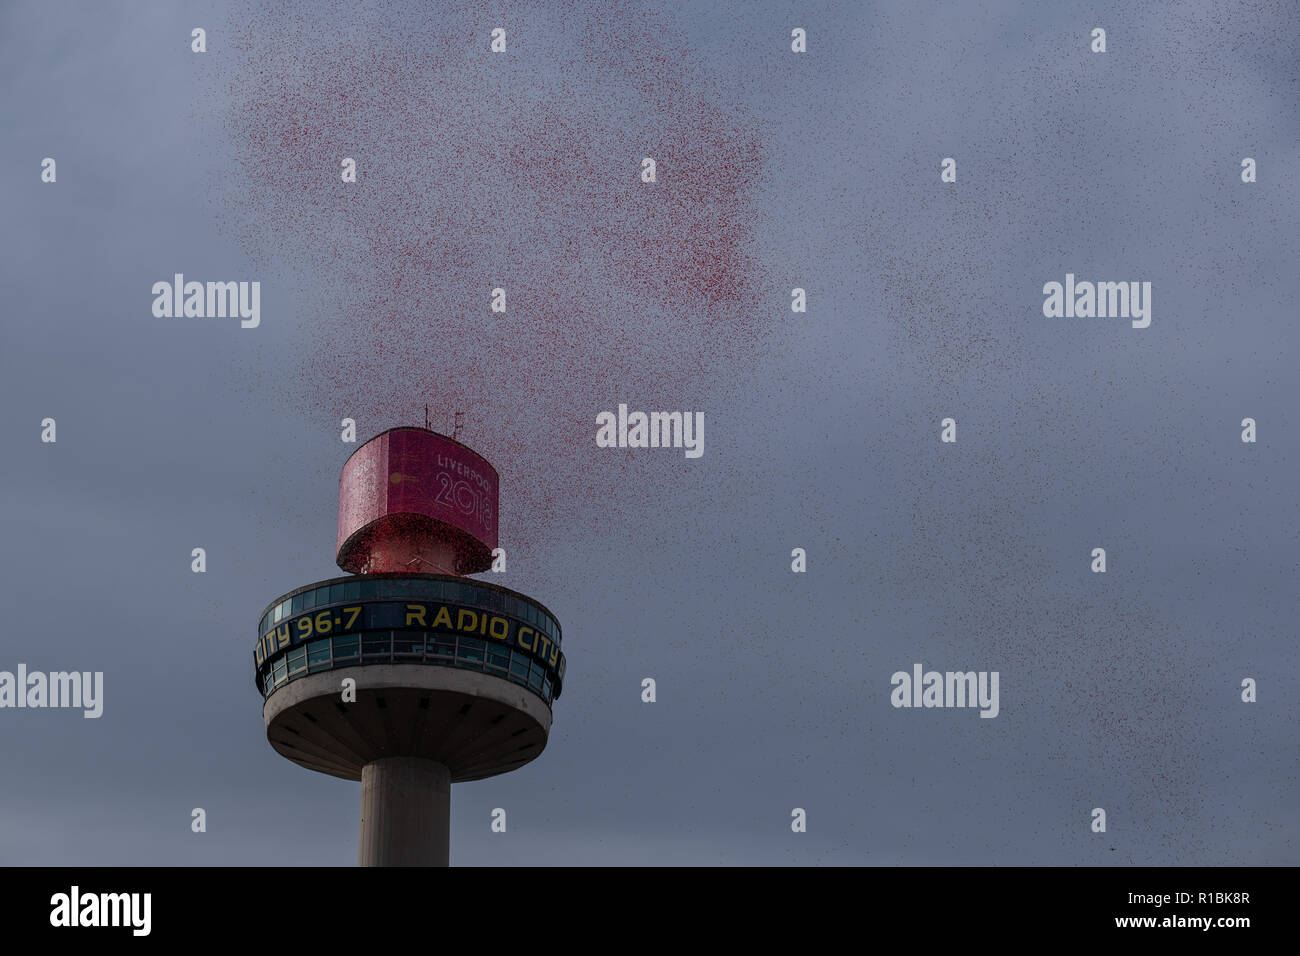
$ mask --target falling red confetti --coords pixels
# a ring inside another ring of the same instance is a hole
[[[374,24],[287,16],[279,5],[253,11],[238,47],[243,65],[232,83],[228,127],[242,162],[224,198],[243,215],[250,254],[270,247],[300,284],[301,351],[286,357],[280,399],[358,420],[361,439],[395,424],[421,424],[426,401],[445,432],[454,409],[468,412],[466,439],[501,470],[504,510],[530,538],[551,522],[615,501],[631,471],[644,483],[673,456],[623,453],[593,469],[595,414],[627,401],[635,407],[687,410],[758,347],[775,311],[756,253],[756,191],[764,178],[763,138],[753,117],[719,99],[706,65],[668,25],[627,4],[611,3],[559,19],[512,15],[505,55],[488,52],[489,22],[473,4],[443,12],[436,22]],[[490,312],[490,291],[506,289],[507,313]],[[641,182],[642,157],[657,160],[657,182]],[[357,182],[340,181],[342,157],[357,161]]]

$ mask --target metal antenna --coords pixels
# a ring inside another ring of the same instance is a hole
[[[424,426],[426,430],[431,430],[430,424],[429,407],[426,403],[424,409]]]
[[[464,424],[464,411],[455,411],[453,439],[459,440],[459,436]]]

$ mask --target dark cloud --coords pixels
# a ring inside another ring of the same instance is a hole
[[[0,11],[0,80],[16,94],[1,133],[5,309],[0,375],[7,443],[1,516],[7,668],[104,670],[105,714],[0,710],[6,767],[0,858],[9,863],[348,864],[354,861],[359,788],[285,762],[265,742],[250,660],[257,614],[278,593],[332,574],[341,416],[357,417],[362,435],[465,409],[468,440],[499,468],[509,585],[542,599],[563,621],[569,676],[546,754],[519,772],[454,790],[453,863],[1296,863],[1294,390],[1297,118],[1293,4],[1037,5],[823,4],[791,14],[786,5],[524,4],[506,11],[510,56],[476,54],[499,11],[419,4],[163,5],[133,18],[97,4],[12,4]],[[705,412],[705,457],[596,449],[594,415],[620,403]],[[889,675],[919,660],[929,668],[1001,671],[1001,715],[891,709]],[[178,271],[198,280],[261,280],[263,324],[152,318],[150,286]],[[1154,282],[1153,324],[1043,318],[1041,286],[1065,276]],[[642,156],[661,160],[653,189],[637,181]],[[1108,29],[1109,54],[1086,52],[1091,27]],[[508,288],[508,315],[488,312],[487,290]],[[794,25],[809,29],[809,54],[787,53]],[[1259,704],[1239,703],[1241,677],[1260,680]],[[356,186],[338,182],[341,156],[359,159]],[[39,444],[37,423],[58,418],[58,445]],[[1091,807],[1107,808],[1109,833],[1088,833]],[[58,158],[58,184],[39,183],[41,157]],[[792,547],[808,548],[809,574],[789,573]],[[1108,548],[1108,574],[1087,573],[1094,546]],[[808,289],[809,313],[789,313],[791,287]],[[191,27],[208,29],[208,54],[189,53]],[[958,445],[937,441],[944,416],[958,419]],[[958,159],[958,184],[938,182],[942,157]],[[510,833],[490,834],[489,813],[507,807]],[[1244,416],[1259,421],[1258,445],[1237,440]],[[643,676],[657,678],[659,703],[639,702]],[[209,833],[189,832],[190,809],[207,809]],[[1259,183],[1238,180],[1245,155],[1259,160]],[[208,574],[189,573],[194,546],[208,549]],[[790,833],[791,808],[808,809],[808,833]]]

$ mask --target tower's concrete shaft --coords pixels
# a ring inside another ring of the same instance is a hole
[[[359,866],[449,866],[450,801],[450,772],[444,765],[429,759],[413,757],[391,757],[372,761],[362,768],[361,809],[358,860]]]

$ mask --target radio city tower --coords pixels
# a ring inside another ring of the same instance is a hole
[[[337,563],[348,575],[305,585],[277,598],[261,617],[254,659],[268,742],[279,754],[308,769],[361,782],[359,866],[449,864],[450,784],[509,772],[536,758],[545,748],[552,720],[551,703],[560,696],[565,670],[559,622],[542,604],[520,593],[463,576],[489,570],[497,543],[498,477],[492,465],[461,442],[421,427],[396,427],[359,446],[344,465],[340,477]]]

